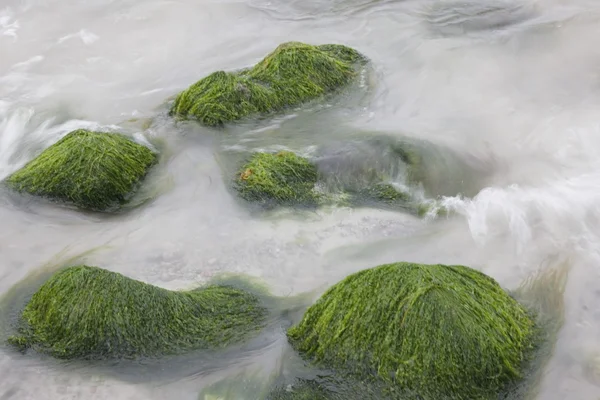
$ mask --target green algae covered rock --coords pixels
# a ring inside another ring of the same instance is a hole
[[[301,323],[288,331],[289,341],[302,355],[319,365],[358,379],[359,381],[372,379],[388,384],[393,398],[444,399],[495,399],[509,386],[522,377],[523,368],[536,345],[537,329],[528,312],[490,277],[464,266],[427,265],[407,263],[385,265],[353,274],[332,287],[306,313]],[[407,397],[398,396],[403,391]]]
[[[397,208],[408,208],[412,207],[413,200],[410,192],[401,189],[390,183],[379,183],[364,188],[354,195],[353,203],[357,205],[367,204],[365,205],[379,204],[386,207]]]
[[[357,74],[355,66],[365,61],[364,57],[356,51],[343,45],[328,45],[314,46],[297,42],[288,42],[279,46],[270,54],[252,68],[232,73],[221,71],[215,72],[202,79],[178,95],[170,111],[170,115],[186,119],[195,119],[208,126],[218,126],[253,115],[279,111],[287,107],[295,106],[341,88],[351,82]]]
[[[367,188],[366,188],[360,192],[363,196],[379,201],[390,204],[399,203],[404,203],[409,202],[411,198],[410,194],[405,191],[400,190],[392,184],[386,183],[380,183]]]
[[[267,206],[278,204],[310,204],[315,202],[316,198],[314,187],[317,181],[317,168],[306,159],[288,151],[283,151],[275,154],[269,153],[254,153],[238,172],[235,182],[235,188],[243,199]]]
[[[9,342],[22,348],[30,348],[60,358],[106,359],[123,358],[154,357],[198,349],[213,349],[239,342],[261,328],[266,321],[267,311],[256,296],[236,288],[225,286],[209,286],[189,291],[176,292],[156,287],[97,267],[77,266],[59,271],[41,286],[24,308],[17,335],[10,337]]]
[[[85,130],[76,130],[68,134],[18,171],[8,177],[7,184],[15,190],[59,201],[70,203],[84,209],[104,211],[126,202],[138,183],[147,173],[150,167],[157,162],[157,155],[145,146],[136,143],[121,134],[93,132]]]

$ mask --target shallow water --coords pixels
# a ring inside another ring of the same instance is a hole
[[[0,293],[4,293],[31,272],[75,258],[166,288],[185,288],[224,272],[241,272],[261,278],[279,295],[321,290],[354,271],[391,261],[458,263],[480,268],[511,290],[535,272],[567,263],[570,268],[565,295],[565,322],[539,388],[538,399],[594,399],[600,397],[600,227],[600,50],[593,40],[600,32],[600,4],[594,1],[528,0],[481,1],[317,0],[301,1],[235,0],[4,0],[0,8],[0,179],[7,176],[72,129],[83,127],[124,130],[161,148],[164,157],[140,196],[155,198],[130,211],[113,217],[84,213],[0,191]],[[486,177],[473,197],[449,196],[443,202],[457,214],[445,220],[423,220],[404,213],[373,209],[326,208],[313,212],[254,213],[232,195],[226,181],[228,152],[282,146],[307,151],[332,139],[368,131],[424,139],[449,149],[486,169]],[[313,43],[342,43],[358,49],[372,60],[373,70],[355,96],[329,99],[325,105],[308,106],[256,126],[247,124],[218,133],[192,124],[175,124],[163,116],[167,99],[211,71],[250,66],[282,42],[291,40]],[[0,399],[196,399],[203,387],[249,364],[275,371],[286,348],[282,330],[276,339],[225,369],[194,369],[178,378],[126,380],[91,368],[75,368],[0,350]]]

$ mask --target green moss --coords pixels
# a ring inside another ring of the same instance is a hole
[[[380,183],[364,189],[359,192],[359,196],[365,199],[384,203],[388,205],[404,205],[411,201],[411,195],[407,192],[401,191],[392,184],[384,183]]]
[[[241,197],[248,201],[255,202],[265,205],[282,204],[314,203],[316,196],[314,189],[317,179],[317,168],[306,159],[296,155],[291,152],[283,151],[275,154],[267,153],[255,153],[249,160],[238,172],[235,182],[235,186]]]
[[[364,59],[359,53],[354,50],[341,45],[314,46],[297,42],[288,42],[279,46],[251,69],[230,73],[219,71],[209,75],[178,95],[170,111],[169,115],[195,119],[208,126],[217,126],[252,115],[278,111],[311,100],[340,88],[350,83],[356,75],[355,64]]]
[[[157,155],[146,147],[136,143],[119,134],[92,132],[84,130],[77,130],[70,133],[44,151],[37,157],[7,179],[8,185],[18,191],[74,204],[81,208],[102,211],[126,202],[138,183],[146,174],[151,166],[157,162]]]
[[[8,340],[18,347],[30,347],[59,358],[73,359],[124,358],[153,357],[198,349],[213,349],[239,342],[262,327],[266,319],[267,312],[261,305],[257,297],[241,290],[225,286],[211,286],[184,292],[170,291],[128,278],[120,274],[94,267],[78,266],[65,269],[53,275],[33,296],[23,310],[18,334]]]
[[[328,54],[333,57],[348,63],[354,64],[357,63],[364,63],[368,60],[364,56],[355,50],[346,46],[338,44],[326,44],[317,46],[318,49]]]
[[[526,310],[512,298],[491,278],[475,270],[462,266],[424,265],[408,263],[399,263],[380,266],[351,275],[328,290],[315,305],[308,309],[301,323],[288,331],[288,336],[293,346],[305,356],[320,365],[363,379],[374,377],[389,384],[392,390],[414,393],[421,399],[495,399],[505,387],[521,377],[523,366],[534,346],[536,328]]]

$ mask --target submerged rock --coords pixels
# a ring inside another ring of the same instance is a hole
[[[170,115],[188,119],[195,119],[208,126],[217,126],[253,115],[273,112],[308,101],[341,88],[351,82],[357,74],[355,65],[365,61],[364,57],[356,51],[343,45],[328,45],[314,46],[297,42],[288,42],[279,46],[270,54],[252,68],[232,73],[221,71],[215,72],[202,79],[178,95],[170,111]]]
[[[408,190],[403,190],[390,183],[379,183],[360,190],[352,199],[354,204],[368,204],[378,204],[394,208],[403,207],[410,207],[412,202],[412,196]]]
[[[241,168],[228,171],[227,175],[234,176],[234,187],[242,198],[269,207],[280,205],[331,205],[393,209],[421,216],[430,215],[434,217],[444,214],[440,201],[440,196],[473,196],[482,188],[490,167],[479,161],[459,154],[448,148],[417,139],[387,135],[360,135],[346,139],[336,139],[319,146],[304,147],[302,152],[310,153],[310,160],[285,150],[277,154],[260,152],[248,155]],[[240,164],[240,155],[236,152],[232,164]]]
[[[80,208],[101,211],[126,203],[138,183],[147,173],[150,167],[157,162],[157,155],[148,148],[134,142],[121,134],[93,132],[85,130],[76,130],[68,134],[18,171],[7,178],[7,185],[18,191],[73,204]]]
[[[399,194],[420,191],[425,197],[454,196],[460,193],[466,196],[475,196],[484,185],[485,179],[489,172],[489,166],[467,155],[458,154],[450,148],[414,138],[379,134],[366,134],[347,140],[338,140],[319,148],[314,158],[323,184],[331,192],[341,191],[356,194],[364,193],[365,190],[377,189],[376,186],[390,184],[396,188]]]
[[[318,366],[332,369],[360,382],[374,380],[386,384],[391,398],[400,398],[441,399],[471,399],[496,398],[512,383],[520,379],[527,360],[536,343],[536,327],[527,311],[491,278],[475,270],[462,266],[431,265],[396,263],[381,266],[353,274],[332,287],[305,314],[302,322],[288,331],[288,337],[294,348]]]
[[[22,313],[17,335],[10,337],[9,342],[23,349],[30,348],[60,358],[106,359],[123,358],[154,357],[198,349],[208,349],[219,348],[242,341],[265,324],[267,312],[256,295],[228,286],[210,286],[188,291],[171,291],[151,285],[97,267],[77,266],[65,269],[55,274],[39,288],[25,307]]]
[[[291,152],[283,151],[275,154],[269,153],[254,153],[238,172],[235,182],[235,188],[243,199],[267,206],[286,204],[313,204],[317,196],[313,190],[317,181],[317,169],[310,161]]]
[[[368,198],[387,203],[395,203],[399,202],[404,203],[410,200],[410,194],[398,188],[391,184],[384,183],[380,183],[365,189],[361,191],[362,195]]]

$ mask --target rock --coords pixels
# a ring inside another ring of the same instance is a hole
[[[408,137],[382,134],[373,134],[365,133],[346,140],[337,140],[321,147],[317,150],[314,160],[324,185],[332,192],[341,191],[357,193],[378,184],[395,183],[413,190],[421,188],[425,197],[454,196],[460,193],[466,196],[473,196],[485,187],[484,183],[490,173],[489,166],[466,155],[458,154],[449,148],[426,141]]]
[[[59,201],[73,204],[79,208],[100,211],[110,210],[127,202],[138,184],[157,161],[157,155],[148,148],[134,142],[121,134],[94,132],[83,130],[77,130],[70,133],[44,151],[36,158],[6,179],[7,184],[15,190]]]
[[[537,327],[526,309],[510,296],[491,278],[473,269],[462,266],[430,265],[406,263],[384,265],[353,274],[332,287],[306,312],[300,324],[289,329],[288,337],[293,347],[318,367],[328,368],[360,382],[374,380],[385,383],[392,398],[449,399],[497,398],[508,386],[522,378],[524,365],[535,348]]]
[[[283,151],[275,154],[269,153],[254,153],[237,173],[234,186],[242,198],[248,201],[257,203],[265,206],[297,204],[313,204],[317,197],[314,191],[314,187],[317,181],[317,168],[305,158],[298,156],[291,152]]]
[[[357,73],[355,66],[366,61],[364,57],[354,50],[342,45],[328,45],[314,46],[297,42],[287,42],[279,46],[270,54],[252,68],[231,73],[220,71],[215,72],[202,79],[178,95],[170,111],[170,115],[186,119],[195,119],[208,126],[220,126],[226,123],[236,121],[249,116],[279,111],[291,106],[295,106],[346,86],[356,77]]]
[[[410,193],[390,183],[379,183],[360,190],[355,197],[354,202],[358,204],[368,204],[370,203],[381,204],[392,207],[409,207],[412,200],[412,197]]]
[[[22,312],[17,334],[9,339],[10,343],[23,349],[30,348],[62,359],[107,359],[155,357],[199,349],[214,349],[240,342],[264,326],[267,312],[256,295],[228,286],[209,286],[189,291],[171,291],[128,278],[120,274],[95,267],[75,266],[57,272],[37,290]]]

